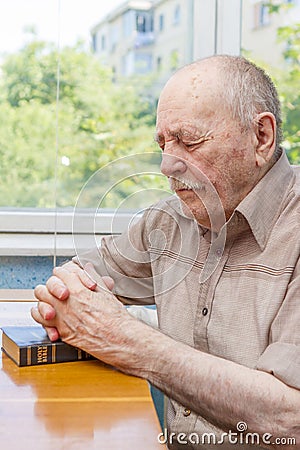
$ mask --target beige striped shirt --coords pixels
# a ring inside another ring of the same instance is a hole
[[[101,275],[110,274],[116,281],[116,294],[122,297],[127,303],[156,304],[160,329],[173,338],[200,350],[254,369],[266,371],[293,387],[300,389],[300,265],[299,261],[300,231],[300,168],[290,166],[284,153],[280,159],[240,204],[226,225],[226,240],[221,232],[218,237],[183,215],[178,197],[173,196],[149,209],[140,220],[121,236],[104,238],[101,249],[91,251],[84,255],[79,255],[80,263],[92,261]],[[168,427],[171,432],[199,433],[222,432],[193,412],[187,415],[188,405],[181,405],[171,399],[168,408]],[[246,444],[232,447],[249,448]],[[194,448],[184,444],[181,448]],[[202,448],[211,448],[203,444]]]

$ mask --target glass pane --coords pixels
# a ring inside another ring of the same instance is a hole
[[[287,151],[290,161],[295,164],[300,164],[300,96],[299,92],[300,76],[299,56],[300,52],[300,4],[298,0],[289,1],[285,0],[268,2],[244,0],[243,5],[242,28],[242,51],[244,55],[265,68],[275,82],[280,95],[283,117],[283,146]]]
[[[128,2],[121,0],[100,1],[96,0],[11,0],[0,4],[0,62],[1,66],[0,89],[0,207],[74,207],[82,189],[87,186],[91,196],[84,196],[89,207],[99,203],[104,207],[112,208],[141,206],[169,194],[167,182],[159,173],[159,154],[157,146],[153,142],[156,102],[163,84],[176,69],[202,56],[218,52],[238,54],[240,35],[239,5],[242,4],[242,53],[265,67],[277,83],[281,98],[284,118],[284,143],[292,162],[299,163],[300,118],[299,112],[300,1],[272,1],[267,3],[260,0],[220,0],[216,2],[176,0]],[[129,173],[130,157],[136,154],[135,172]],[[138,155],[149,153],[146,173],[143,169],[144,159]],[[59,101],[57,107],[57,89],[59,73]],[[118,180],[111,173],[112,169],[118,171]],[[174,21],[174,12],[181,17],[179,21]],[[115,183],[109,187],[110,180]]]
[[[121,204],[126,208],[140,207],[142,203],[157,201],[157,195],[149,191],[169,188],[159,172],[160,153],[153,140],[155,120],[156,97],[149,95],[149,87],[152,83],[152,54],[147,47],[153,40],[153,16],[148,7],[137,11],[131,8],[122,9],[123,33],[117,20],[108,30],[102,30],[100,34],[92,33],[93,27],[99,26],[107,14],[117,10],[124,2],[120,0],[105,2],[94,0],[75,1],[69,0],[13,0],[0,3],[0,62],[1,66],[0,93],[0,173],[0,207],[74,207],[84,185],[93,186],[93,191],[86,199],[86,207],[93,207],[100,202],[102,207],[117,208]],[[109,164],[126,156],[150,151],[148,173],[140,174],[144,167],[135,167],[136,173],[127,172],[127,177],[123,180],[124,158],[113,169],[120,171],[117,186],[110,186],[111,168]],[[135,52],[135,45],[124,55],[118,54],[119,62],[124,58],[124,79],[116,69],[121,65],[113,66],[101,58],[101,52],[117,50],[125,36],[131,39],[136,32],[139,49]],[[97,175],[98,185],[88,181]],[[145,193],[137,195],[137,191]]]

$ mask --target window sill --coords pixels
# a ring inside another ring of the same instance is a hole
[[[55,236],[54,234],[34,234],[32,233],[28,234],[24,233],[20,234],[16,233],[2,233],[0,236],[0,256],[54,256],[52,255],[70,257],[76,255],[72,234],[59,234]],[[91,235],[80,235],[80,242],[81,248],[76,250],[84,250],[90,248],[91,239]],[[101,244],[101,239],[103,235],[96,235],[92,242],[97,246]]]
[[[101,239],[104,235],[119,234],[128,227],[134,216],[134,212],[119,212],[116,214],[112,211],[101,211],[96,216],[95,211],[86,210],[78,211],[76,217],[76,222],[74,222],[74,214],[73,210],[60,210],[56,211],[52,210],[30,209],[1,209],[0,210],[0,256],[54,256],[71,257],[78,251],[87,249],[100,244]],[[76,242],[80,242],[80,248],[75,248],[73,238],[74,235],[73,228],[76,233]]]
[[[35,302],[36,300],[34,296],[33,291],[32,289],[0,289],[0,302],[20,301],[25,302]]]

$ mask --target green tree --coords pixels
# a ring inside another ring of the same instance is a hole
[[[102,66],[95,56],[83,50],[80,45],[63,48],[59,55],[54,47],[44,42],[33,40],[20,51],[5,58],[1,66],[0,93],[0,156],[1,160],[0,199],[0,206],[28,206],[53,207],[56,182],[58,206],[73,206],[81,188],[94,172],[112,160],[130,154],[154,150],[153,137],[155,114],[154,105],[151,99],[145,97],[142,83],[130,84],[113,84],[111,71]],[[105,206],[113,207],[129,193],[133,191],[140,182],[133,177],[107,199]],[[147,180],[159,186],[163,184],[160,177]],[[57,85],[58,66],[60,71],[59,84],[59,101],[57,105]],[[90,197],[94,202],[97,195],[95,191]]]
[[[285,67],[280,71],[269,68],[269,72],[274,74],[279,91],[283,115],[283,122],[284,144],[290,161],[294,164],[300,164],[300,94],[299,90],[300,82],[300,22],[295,22],[293,24],[279,27],[277,31],[277,38],[279,42],[284,43],[283,55],[285,63]],[[270,14],[279,14],[283,11],[294,7],[294,4],[278,0],[273,0],[264,3],[269,7]]]

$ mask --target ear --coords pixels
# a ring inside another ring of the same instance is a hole
[[[256,124],[255,131],[257,140],[256,153],[256,164],[258,167],[262,167],[266,165],[271,159],[275,150],[276,144],[276,122],[275,118],[273,114],[269,112],[263,112],[265,113],[258,114],[255,120]]]

